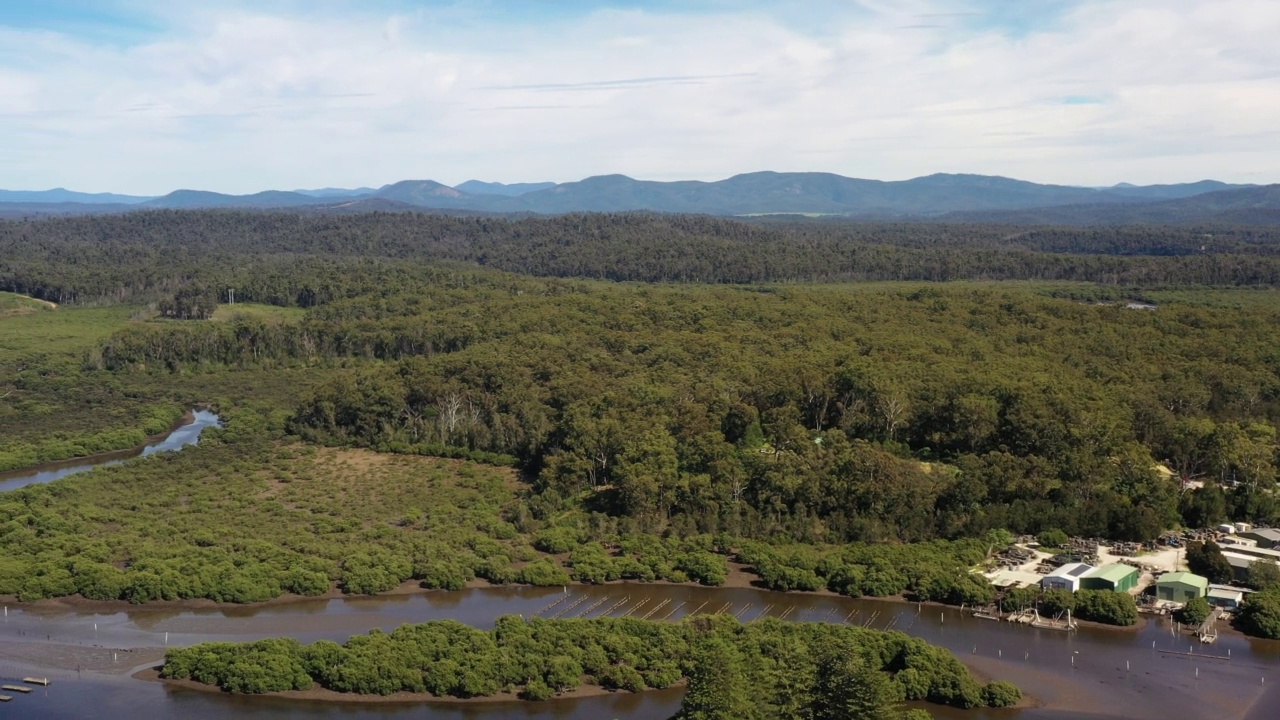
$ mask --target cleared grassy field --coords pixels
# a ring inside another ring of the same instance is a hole
[[[57,357],[66,360],[79,358],[113,332],[124,326],[137,309],[128,307],[60,307],[55,310],[39,301],[8,293],[0,293],[0,366],[33,356]]]
[[[282,322],[299,320],[305,315],[306,309],[294,307],[282,307],[253,303],[238,303],[234,305],[218,305],[211,320],[219,322],[226,322],[240,316],[266,321]]]
[[[53,303],[7,292],[0,292],[0,318],[22,315],[38,312],[51,311],[57,307]]]

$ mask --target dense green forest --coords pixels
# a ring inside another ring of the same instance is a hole
[[[389,634],[378,631],[354,637],[342,645],[324,640],[308,645],[282,639],[243,643],[208,643],[166,653],[163,677],[198,681],[233,692],[256,693],[322,688],[347,693],[387,695],[401,691],[465,698],[517,693],[528,699],[543,700],[586,684],[631,691],[668,687],[687,679],[689,686],[680,718],[813,718],[883,720],[929,716],[898,710],[903,700],[923,700],[962,707],[1009,706],[1021,699],[1017,688],[999,681],[982,686],[950,652],[902,634],[838,625],[765,620],[743,625],[731,616],[699,616],[675,624],[631,619],[529,620],[505,616],[488,633],[451,621],[401,626]]]
[[[90,599],[142,602],[202,598],[239,603],[269,600],[285,593],[320,596],[334,587],[356,595],[388,591],[409,580],[427,588],[460,589],[477,577],[493,584],[563,585],[569,582],[602,583],[616,580],[693,582],[713,586],[725,583],[730,561],[750,563],[765,585],[779,589],[830,589],[848,595],[892,596],[910,592],[914,597],[958,604],[990,601],[992,590],[968,572],[1001,538],[910,545],[770,546],[722,535],[662,536],[624,529],[618,517],[550,503],[527,489],[510,469],[440,459],[298,445],[281,437],[287,414],[243,398],[222,408],[226,429],[206,431],[199,446],[168,456],[144,459],[53,484],[29,486],[0,496],[0,594],[31,600],[78,594]]]
[[[238,300],[304,307],[434,281],[438,273],[423,263],[461,262],[532,275],[655,282],[726,283],[868,280],[1034,280],[1087,281],[1112,286],[1232,285],[1275,286],[1280,280],[1275,228],[1205,227],[1158,227],[1030,229],[1009,226],[795,222],[750,223],[713,217],[623,213],[516,219],[389,213],[342,216],[236,211],[157,211],[115,215],[0,222],[0,288],[61,303],[146,302],[166,299],[176,316],[184,315],[174,293],[185,292],[186,308],[209,307],[202,298],[230,300],[230,288]]]
[[[167,212],[0,223],[0,286],[64,304],[56,309],[0,293],[0,469],[132,445],[199,403],[213,405],[227,422],[195,448],[0,497],[0,593],[31,599],[72,594],[137,602],[190,597],[249,603],[287,593],[380,592],[408,582],[453,589],[479,578],[497,584],[668,580],[718,585],[739,566],[766,588],[986,604],[996,592],[971,570],[1018,533],[1054,532],[1148,541],[1166,529],[1235,520],[1280,523],[1275,497],[1280,390],[1279,258],[1273,230],[1241,228],[1042,228],[731,220],[636,213],[512,219],[386,214],[328,216],[213,211]],[[1084,594],[1072,600],[1078,615],[1119,624],[1132,622],[1132,606]],[[1063,597],[1037,595],[1004,600],[1065,610]]]
[[[307,440],[399,451],[454,448],[479,459],[518,463],[534,481],[542,503],[583,504],[623,519],[628,530],[835,542],[974,537],[994,529],[1033,533],[1056,527],[1073,534],[1146,541],[1179,522],[1200,526],[1226,518],[1272,521],[1278,509],[1269,490],[1275,479],[1279,328],[1271,308],[1222,309],[1171,305],[1154,312],[1048,298],[1025,289],[993,285],[846,285],[737,288],[617,285],[468,276],[469,287],[427,287],[413,293],[338,301],[314,309],[298,323],[139,324],[110,336],[89,359],[91,367],[122,371],[355,364],[319,384],[295,406],[290,429]],[[1208,489],[1184,496],[1177,481],[1158,472],[1162,462],[1182,477],[1215,479]]]

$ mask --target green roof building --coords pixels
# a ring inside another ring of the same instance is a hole
[[[1194,598],[1205,597],[1208,590],[1208,579],[1204,577],[1188,572],[1171,572],[1163,574],[1156,582],[1156,595],[1159,600],[1184,603]]]
[[[1139,572],[1137,568],[1125,564],[1113,563],[1097,568],[1082,579],[1082,589],[1097,590],[1111,590],[1117,592],[1128,592],[1136,587],[1139,577]]]

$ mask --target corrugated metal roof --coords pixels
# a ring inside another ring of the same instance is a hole
[[[1243,591],[1212,587],[1207,592],[1207,597],[1213,598],[1230,599],[1238,601],[1242,600],[1244,595]]]
[[[1280,560],[1280,550],[1238,545],[1228,545],[1224,547],[1241,554],[1262,558]]]
[[[1188,572],[1181,571],[1175,572],[1167,573],[1158,578],[1156,584],[1158,585],[1182,584],[1199,588],[1203,590],[1207,588],[1209,583],[1207,578]]]
[[[1093,570],[1093,566],[1083,563],[1068,563],[1058,568],[1045,577],[1052,578],[1077,578]]]
[[[1244,555],[1228,551],[1224,551],[1222,554],[1229,564],[1236,568],[1246,568],[1256,561],[1266,561],[1259,558]]]
[[[1091,579],[1102,579],[1117,584],[1123,581],[1131,575],[1138,572],[1137,568],[1131,566],[1118,563],[1112,563],[1098,568],[1086,576]]]

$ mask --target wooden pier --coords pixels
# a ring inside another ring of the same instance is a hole
[[[1034,618],[1030,622],[1030,626],[1038,628],[1071,631],[1076,630],[1077,626],[1072,617],[1069,609],[1065,614],[1065,621],[1060,618],[1048,619],[1043,618],[1039,615],[1038,610],[1034,610]]]
[[[27,693],[31,692],[31,688],[26,687],[17,685],[11,685],[7,684],[0,687],[0,689],[7,691],[11,691],[23,693]]]
[[[44,686],[48,686],[52,683],[46,678],[23,677],[22,683]]]
[[[1217,639],[1218,635],[1216,625],[1217,621],[1221,618],[1224,610],[1220,607],[1215,607],[1211,613],[1199,627],[1196,632],[1200,642],[1207,644],[1212,643]]]

